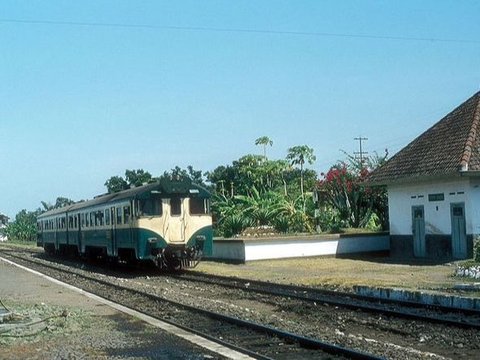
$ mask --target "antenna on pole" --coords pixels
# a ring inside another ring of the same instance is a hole
[[[363,152],[362,143],[362,142],[368,140],[368,138],[360,136],[355,138],[354,139],[354,140],[359,141],[359,150],[358,152],[354,152],[355,158],[359,159],[361,166],[362,167],[363,167],[364,159],[364,155],[366,155],[369,153],[364,151]]]

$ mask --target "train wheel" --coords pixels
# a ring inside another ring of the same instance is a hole
[[[50,244],[44,244],[44,250],[46,254],[51,256],[55,254],[55,249],[54,245]]]
[[[168,270],[171,271],[180,271],[182,268],[182,264],[180,259],[176,258],[170,258],[168,262]]]

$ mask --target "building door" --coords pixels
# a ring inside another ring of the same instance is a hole
[[[412,206],[412,226],[414,253],[415,257],[426,257],[425,240],[425,228],[424,209],[423,205],[421,206]]]
[[[459,259],[463,259],[467,257],[467,244],[466,235],[465,208],[464,203],[455,203],[451,205],[451,221],[452,225],[451,229],[452,243],[452,254],[453,258]]]

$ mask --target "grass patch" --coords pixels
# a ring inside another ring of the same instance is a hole
[[[402,288],[414,290],[442,290],[452,288],[457,281],[453,276],[456,267],[450,264],[444,265],[415,264],[415,265],[396,264],[388,263],[390,258],[341,259],[340,258],[302,258],[254,261],[236,265],[212,262],[201,262],[195,271],[211,274],[290,284],[315,286],[349,290],[358,285],[377,287],[387,287]]]
[[[30,248],[37,248],[36,242],[32,242],[16,241],[8,240],[4,242],[0,242],[0,247],[11,247]]]

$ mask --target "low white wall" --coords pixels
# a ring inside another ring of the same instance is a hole
[[[244,240],[246,239],[214,240],[213,253],[212,258],[224,260],[237,261],[242,262],[254,260],[317,256],[348,254],[368,252],[385,251],[389,250],[389,234],[373,234],[363,235],[329,235],[304,238],[291,238],[285,239],[277,238]]]

